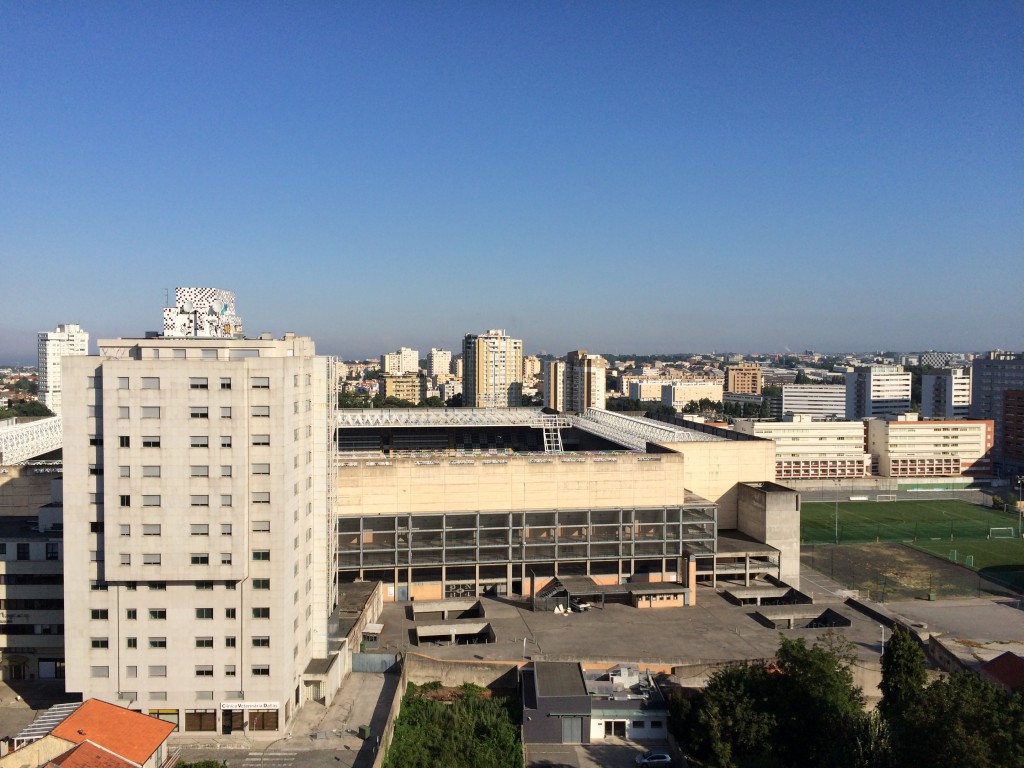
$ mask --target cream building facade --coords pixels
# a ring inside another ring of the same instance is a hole
[[[843,419],[845,415],[846,389],[844,385],[813,384],[787,384],[782,386],[782,413],[807,414],[816,419]]]
[[[716,402],[723,402],[724,390],[722,382],[714,382],[706,381],[689,381],[667,384],[662,387],[660,399],[663,404],[670,405],[680,411],[691,402],[706,399]]]
[[[738,432],[771,440],[775,443],[775,478],[780,481],[803,479],[839,479],[867,477],[871,474],[871,455],[865,449],[865,427],[862,421],[817,421],[807,414],[789,414],[780,422],[743,419],[735,421],[734,429]]]
[[[65,404],[64,456],[65,538],[77,544],[65,553],[67,690],[108,700],[181,724],[190,714],[224,732],[244,729],[284,734],[305,699],[333,695],[329,669],[336,668],[328,642],[328,619],[336,599],[331,528],[333,478],[329,476],[328,394],[336,377],[327,358],[316,355],[312,340],[286,333],[282,339],[194,338],[119,339],[99,341],[99,356],[73,357],[64,368]]]
[[[872,419],[865,422],[867,430],[867,447],[876,466],[876,474],[887,477],[913,477],[977,475],[986,476],[992,473],[992,450],[994,442],[994,424],[992,420],[918,420],[917,414],[910,413],[884,419]]]
[[[923,374],[922,379],[921,416],[928,418],[957,419],[969,417],[970,411],[972,382],[971,367],[945,369],[933,374]]]
[[[419,371],[419,356],[418,351],[409,348],[402,347],[397,352],[383,354],[380,359],[381,369],[383,373],[397,375],[408,373],[415,373]]]
[[[428,375],[433,376],[450,375],[450,370],[452,359],[452,354],[450,350],[431,348],[427,358],[427,369]]]
[[[39,400],[56,415],[62,415],[62,383],[61,372],[62,358],[66,356],[78,356],[88,354],[89,334],[76,324],[60,324],[52,332],[42,332],[38,334],[37,354],[39,377]]]
[[[763,388],[763,380],[761,367],[756,362],[744,362],[726,367],[726,392],[759,395]]]
[[[850,420],[880,417],[908,412],[911,406],[911,374],[898,365],[856,366],[853,371],[845,373],[846,403],[845,412],[846,418]]]
[[[523,341],[509,337],[503,330],[492,329],[483,334],[467,334],[463,341],[463,357],[464,367],[463,386],[464,406],[469,407],[486,408],[518,407],[521,402],[523,383]]]

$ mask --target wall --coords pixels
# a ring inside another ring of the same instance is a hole
[[[800,517],[799,492],[773,483],[741,484],[738,489],[739,515],[739,531],[780,550],[780,579],[798,589],[800,585]]]
[[[58,476],[60,467],[52,465],[42,466],[14,465],[0,467],[0,516],[11,515],[35,515],[39,507],[51,502],[51,480]]]

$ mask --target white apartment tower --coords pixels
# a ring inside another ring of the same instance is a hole
[[[492,329],[483,334],[467,334],[463,341],[464,380],[463,385],[463,402],[465,407],[518,407],[521,403],[523,380],[523,340],[508,337],[503,330]]]
[[[846,389],[844,385],[814,384],[787,384],[782,386],[782,414],[807,414],[816,419],[841,419],[845,417],[846,397]]]
[[[441,349],[431,348],[427,358],[427,372],[429,376],[449,375],[451,366],[452,356],[451,351]]]
[[[911,410],[911,374],[898,365],[856,366],[853,371],[845,373],[846,400],[845,415],[848,420],[853,420],[905,413]]]
[[[337,669],[328,646],[328,619],[337,600],[334,584],[333,485],[329,477],[329,388],[336,379],[329,359],[315,354],[313,340],[288,333],[276,340],[265,334],[256,339],[194,336],[99,341],[99,356],[76,357],[65,363],[64,493],[66,542],[65,575],[67,690],[108,700],[178,724],[180,730],[243,730],[284,735],[303,701],[334,693]]]
[[[76,324],[60,324],[53,332],[39,332],[38,337],[38,347],[37,351],[39,378],[39,400],[56,415],[62,415],[62,397],[61,366],[63,357],[88,354],[89,334]]]
[[[383,354],[380,360],[382,373],[396,375],[400,375],[404,373],[417,373],[419,370],[419,351],[408,348],[402,347],[397,352]]]
[[[972,380],[971,368],[949,368],[932,374],[922,375],[922,389],[921,416],[928,418],[955,419],[968,418],[970,409]]]

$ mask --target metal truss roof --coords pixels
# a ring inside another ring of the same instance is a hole
[[[570,421],[572,426],[604,438],[623,446],[643,452],[649,442],[661,443],[682,442],[717,442],[725,439],[713,435],[644,418],[638,418],[614,412],[591,408],[586,410],[581,416],[571,416]]]
[[[58,415],[20,423],[16,423],[0,428],[0,464],[9,465],[17,464],[61,448],[62,444],[62,419]]]
[[[535,408],[393,408],[389,409],[339,409],[335,411],[336,425],[343,428],[378,427],[526,427],[541,429],[548,428],[564,429],[570,427],[570,421],[563,416],[546,414]]]

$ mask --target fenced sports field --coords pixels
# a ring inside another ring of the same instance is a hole
[[[1018,515],[956,500],[935,499],[891,502],[863,501],[838,503],[838,547],[836,503],[803,503],[801,509],[802,563],[828,575],[845,586],[875,600],[1003,594],[1024,591],[1024,540],[1019,537]]]
[[[987,540],[992,528],[1012,527],[1017,534],[1018,513],[1009,514],[978,505],[955,500],[923,500],[883,502],[865,501],[830,503],[826,502],[804,503],[801,507],[801,539],[804,544],[895,542],[924,543],[932,541],[956,541],[960,539]],[[838,508],[838,527],[836,514]]]

